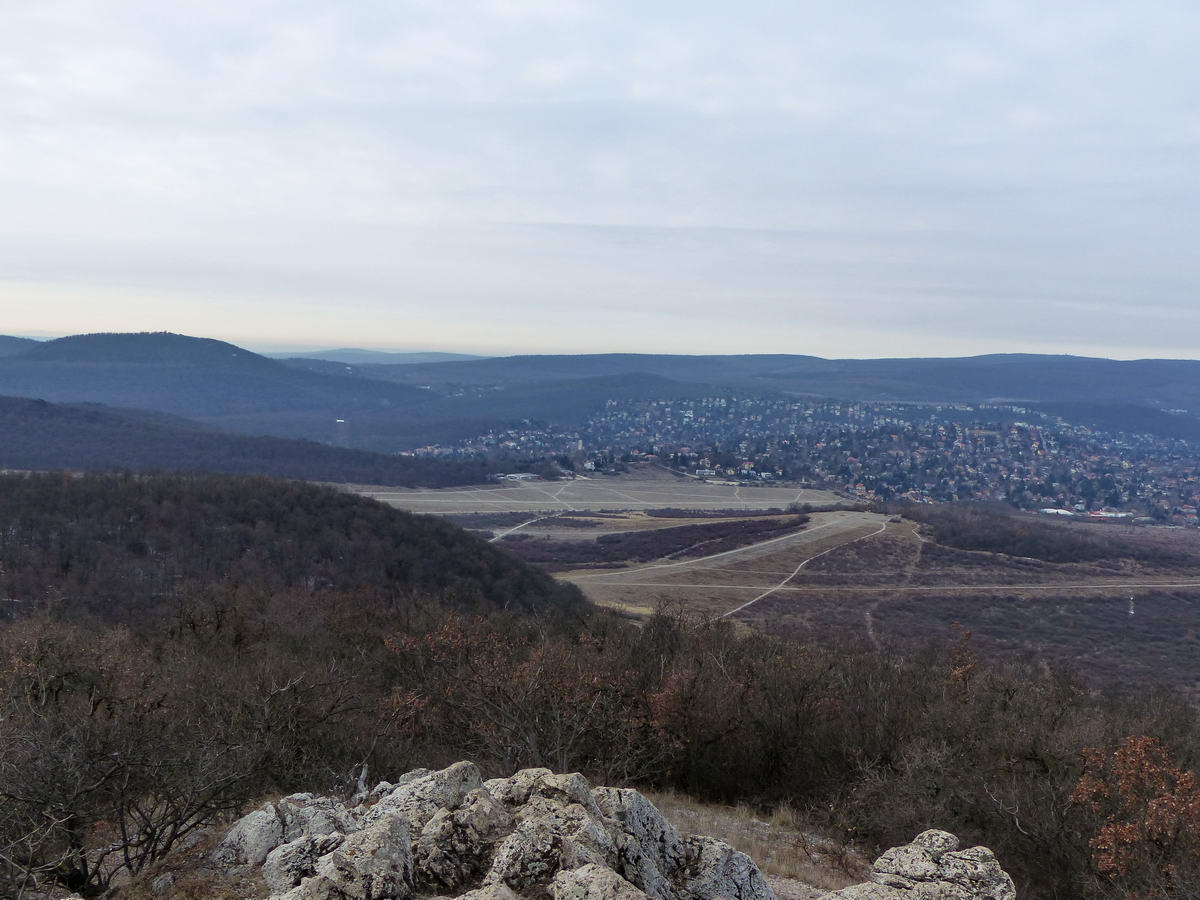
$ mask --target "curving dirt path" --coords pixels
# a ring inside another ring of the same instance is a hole
[[[877,530],[869,534],[860,536],[828,548],[803,560],[793,571],[777,585],[767,590],[750,600],[722,614],[717,618],[724,618],[732,616],[744,610],[787,586],[809,563],[833,551],[857,542],[883,533],[887,527],[886,520]]]
[[[840,527],[856,527],[854,522],[860,522],[863,516],[875,521],[880,517],[875,514],[857,513],[831,513],[828,518],[816,524],[810,524],[787,534],[718,553],[692,559],[672,562],[661,562],[625,569],[585,573],[568,573],[558,576],[573,581],[600,579],[618,580],[624,576],[653,571],[714,568],[711,564],[714,560],[721,560],[741,555],[753,555],[756,551],[785,542],[806,543],[811,536],[826,529]],[[625,583],[619,580],[612,583]]]
[[[903,586],[911,585],[923,556],[925,545],[931,542],[920,532],[920,525],[913,525],[912,532],[918,541],[916,552],[905,570],[904,579],[899,583]],[[864,610],[864,620],[867,637],[877,651],[883,648],[875,629],[875,613],[886,598],[880,597],[867,606]]]
[[[521,529],[538,522],[559,517],[562,513],[554,513],[537,517],[521,523],[496,534],[488,540],[488,543],[494,543],[511,534]]]

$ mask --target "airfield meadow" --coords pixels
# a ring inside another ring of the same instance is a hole
[[[794,632],[893,647],[910,647],[971,632],[975,641],[1021,655],[1067,663],[1120,683],[1163,677],[1200,693],[1200,546],[1194,533],[1151,528],[1125,534],[1103,525],[1066,525],[1113,539],[1114,558],[1087,563],[1062,563],[945,546],[934,541],[928,528],[908,519],[852,508],[836,493],[794,487],[704,482],[650,467],[623,475],[499,484],[469,489],[403,490],[355,487],[355,491],[408,511],[440,515],[575,584],[594,602],[638,622],[663,609],[769,632]],[[1147,562],[1125,552],[1138,544],[1176,548],[1175,562]],[[807,520],[795,517],[795,503],[809,509]]]
[[[831,492],[779,486],[743,486],[732,483],[707,482],[679,476],[666,471],[644,467],[632,476],[592,476],[563,481],[504,482],[474,489],[412,489],[360,488],[356,492],[408,511],[443,515],[459,513],[504,512],[603,511],[673,508],[697,510],[763,510],[786,507],[793,503],[823,506],[840,502],[842,498]]]

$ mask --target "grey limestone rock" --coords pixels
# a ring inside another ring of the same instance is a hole
[[[273,893],[283,893],[299,885],[305,878],[315,875],[317,864],[321,857],[338,848],[344,839],[342,834],[335,832],[328,835],[306,835],[277,847],[268,854],[263,864],[262,875]]]
[[[284,821],[277,813],[273,804],[269,803],[239,820],[229,831],[213,853],[213,860],[218,865],[228,867],[255,866],[262,865],[269,853],[284,841]]]
[[[555,900],[648,900],[647,895],[612,870],[595,864],[590,864],[576,869],[560,871],[551,884],[551,897]]]
[[[520,900],[519,896],[504,884],[490,884],[461,895],[457,900]]]
[[[412,896],[413,874],[412,853],[407,824],[401,814],[383,818],[345,838],[336,849],[320,858],[316,866],[316,875],[332,882],[343,895],[351,900],[390,900]]]
[[[717,840],[682,836],[643,795],[631,790],[592,787],[582,776],[532,768],[484,784],[474,764],[460,763],[440,771],[418,770],[359,794],[351,806],[309,794],[296,794],[251,812],[231,828],[211,859],[238,872],[258,866],[274,900],[406,900],[437,895],[470,900],[775,900],[753,861]],[[968,880],[980,860],[964,857],[950,875]]]
[[[474,881],[487,869],[496,845],[510,833],[514,826],[513,816],[484,789],[480,788],[470,792],[456,810],[442,808],[426,824],[414,847],[416,878],[419,886],[437,889],[457,889]]]
[[[688,842],[693,852],[690,858],[686,877],[677,896],[697,900],[775,900],[774,893],[751,858],[723,842],[708,837],[691,837]]]
[[[689,847],[677,830],[648,799],[635,790],[602,787],[594,790],[593,795],[604,814],[619,823],[623,834],[618,837],[616,870],[626,879],[638,886],[649,896],[657,900],[671,895],[671,880],[687,865],[690,852]]]
[[[381,797],[378,802],[364,813],[364,820],[371,823],[399,812],[406,818],[411,835],[420,835],[426,824],[440,809],[456,809],[468,794],[483,785],[478,769],[471,762],[460,762],[441,771],[427,773],[414,778],[402,777],[390,792]]]
[[[549,769],[541,768],[533,768],[519,771],[509,778],[490,779],[485,786],[496,800],[510,807],[521,807],[528,801],[533,785],[543,777],[553,775]]]
[[[888,850],[874,864],[870,883],[855,886],[827,895],[830,900],[1016,900],[1015,885],[988,848],[978,847],[958,851],[958,838],[943,831],[931,830],[918,835],[910,844]]]
[[[229,867],[252,867],[262,865],[270,852],[281,845],[306,835],[321,835],[358,830],[359,825],[358,816],[336,800],[307,794],[294,794],[273,803],[267,803],[235,824],[214,851],[213,858],[218,865]]]

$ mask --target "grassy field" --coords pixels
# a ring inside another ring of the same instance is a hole
[[[1168,529],[1141,529],[1128,535],[1105,526],[1080,525],[1091,539],[1106,541],[1111,551],[1104,559],[1063,563],[946,547],[931,541],[915,523],[868,512],[815,512],[805,527],[708,557],[660,560],[600,570],[574,570],[562,576],[580,586],[593,601],[640,618],[663,606],[705,616],[724,617],[765,631],[806,633],[899,647],[969,631],[976,646],[1013,655],[1073,663],[1083,671],[1110,681],[1162,680],[1200,691],[1200,535]],[[1146,548],[1170,550],[1161,560],[1147,559]]]
[[[791,589],[799,566],[848,542],[863,539],[887,525],[885,517],[871,513],[838,511],[813,513],[809,524],[784,534],[712,555],[684,560],[669,560],[603,571],[575,571],[562,576],[579,585],[594,602],[644,615],[660,603],[684,602],[689,609],[709,616],[735,615],[734,610],[761,595],[771,596],[768,592]]]
[[[765,510],[797,503],[819,506],[837,504],[841,498],[830,492],[779,486],[747,486],[705,482],[643,468],[627,476],[594,476],[564,481],[505,482],[475,489],[398,490],[385,488],[357,487],[356,492],[409,511],[439,514],[526,512],[641,510],[672,508],[688,510]]]

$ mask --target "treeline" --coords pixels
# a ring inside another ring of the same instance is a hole
[[[555,570],[576,566],[595,566],[612,565],[624,562],[642,562],[673,557],[686,558],[714,554],[795,531],[809,521],[809,516],[802,515],[700,524],[602,535],[594,540],[556,540],[516,534],[504,538],[501,545],[527,561]]]
[[[167,471],[248,474],[319,481],[381,485],[437,487],[484,483],[496,473],[513,469],[485,459],[446,460],[421,457],[397,456],[340,448],[301,439],[239,435],[212,430],[168,416],[110,409],[100,406],[50,404],[40,400],[0,397],[0,467],[8,469],[163,472]]]
[[[1145,562],[1171,565],[1193,562],[1189,555],[1170,548],[1120,540],[1083,527],[1040,521],[1027,514],[1019,514],[1002,505],[968,504],[923,504],[898,503],[885,505],[884,510],[927,525],[936,543],[962,550],[992,552],[1017,557],[1024,557],[1055,563],[1085,563],[1124,558]]]
[[[694,622],[662,613],[638,628],[582,605],[576,592],[447,526],[326,490],[249,479],[0,478],[1,598],[20,600],[0,636],[0,896],[54,883],[96,897],[124,873],[141,871],[197,831],[266,795],[297,790],[351,793],[365,765],[372,781],[472,757],[493,775],[535,765],[585,773],[599,782],[676,788],[707,799],[800,807],[813,825],[873,849],[903,843],[925,828],[939,826],[994,849],[1027,898],[1195,897],[1200,890],[1200,790],[1188,769],[1200,748],[1195,707],[1162,691],[1127,699],[1103,695],[1065,672],[982,659],[964,633],[894,657],[863,646],[761,636],[722,622]]]

